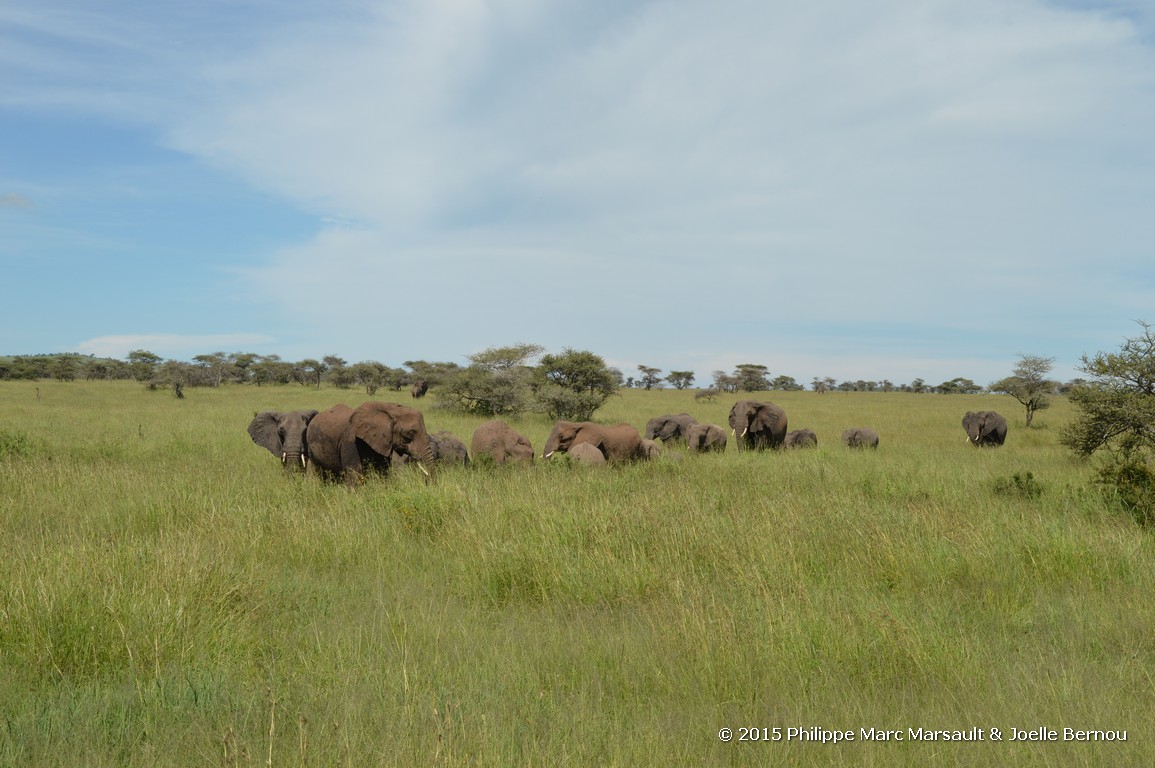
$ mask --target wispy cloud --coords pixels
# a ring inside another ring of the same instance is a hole
[[[78,344],[74,351],[84,354],[123,360],[131,351],[143,349],[167,358],[184,360],[193,355],[211,353],[217,351],[252,351],[253,347],[267,345],[275,340],[263,334],[247,333],[193,335],[156,334],[120,335],[102,336],[86,340]]]
[[[32,207],[32,200],[23,195],[10,193],[0,195],[0,208],[8,207],[9,208],[28,208]]]

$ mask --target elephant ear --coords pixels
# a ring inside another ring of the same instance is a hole
[[[255,415],[248,427],[248,432],[254,443],[266,448],[277,457],[281,458],[283,451],[283,442],[280,436],[279,429],[280,412],[267,411]]]
[[[304,420],[306,425],[318,414],[318,411],[310,409],[311,410],[303,410],[299,412]]]
[[[764,406],[758,409],[757,418],[757,426],[761,429],[771,428],[777,424],[780,418],[780,414],[774,409],[768,406]]]
[[[388,457],[393,451],[394,417],[390,409],[383,403],[366,403],[354,410],[350,422],[350,428],[355,437],[360,439],[381,456]]]

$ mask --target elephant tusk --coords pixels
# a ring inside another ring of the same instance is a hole
[[[744,437],[748,432],[748,427],[746,427],[743,432],[741,436]]]
[[[307,468],[307,457],[303,454],[301,454],[300,458],[301,464],[303,468]]]
[[[553,455],[554,451],[550,451],[550,452],[543,454],[542,458],[544,459],[548,459],[549,457]]]
[[[282,464],[285,464],[287,461],[287,452],[283,452],[282,455]]]
[[[432,477],[431,473],[427,470],[422,462],[417,462],[418,468],[428,477]]]

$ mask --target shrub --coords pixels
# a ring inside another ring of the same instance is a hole
[[[1031,471],[1023,473],[1014,473],[1008,478],[997,478],[994,482],[994,490],[996,494],[1024,499],[1036,499],[1043,494],[1043,486],[1035,478]]]

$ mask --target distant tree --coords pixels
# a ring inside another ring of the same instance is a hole
[[[314,385],[316,389],[320,389],[322,378],[328,369],[326,363],[310,358],[299,362],[296,367],[299,371],[303,373],[303,379],[302,383],[306,383]]]
[[[1059,393],[1063,395],[1069,394],[1070,391],[1077,388],[1088,386],[1089,382],[1085,379],[1080,377],[1076,377],[1060,385],[1058,389]]]
[[[646,390],[650,390],[654,388],[661,388],[662,384],[662,379],[659,375],[662,371],[658,368],[651,367],[643,365],[638,365],[637,368],[642,375],[640,381],[641,386]]]
[[[1013,374],[990,385],[989,389],[993,392],[1011,395],[1026,408],[1026,427],[1031,426],[1035,412],[1050,407],[1050,395],[1056,391],[1059,386],[1058,382],[1045,378],[1052,369],[1055,358],[1020,353],[1018,362],[1013,369]]]
[[[162,360],[160,356],[148,351],[137,349],[129,352],[126,358],[133,378],[139,381],[147,381],[151,379]]]
[[[739,381],[737,377],[733,375],[720,370],[712,372],[713,388],[721,392],[726,392],[730,393],[737,392],[739,388]]]
[[[294,380],[294,365],[281,359],[278,355],[274,354],[260,357],[251,367],[251,380],[259,385],[267,383],[288,384]]]
[[[811,387],[814,392],[821,394],[828,392],[833,387],[826,379],[822,379],[818,377],[814,377],[811,383]]]
[[[937,387],[938,392],[944,394],[975,394],[981,391],[982,387],[976,384],[972,380],[962,377],[957,377],[949,381],[944,382]]]
[[[689,388],[693,383],[695,376],[693,371],[671,371],[664,379],[676,389],[681,390]]]
[[[460,365],[450,362],[428,362],[423,360],[411,361],[402,364],[411,370],[404,375],[401,381],[394,383],[392,373],[388,387],[398,390],[410,387],[413,383],[422,380],[427,381],[430,387],[435,388],[462,370]],[[527,356],[532,357],[541,352],[540,346],[537,352]],[[517,349],[516,348],[493,348],[496,349]]]
[[[546,354],[542,356],[535,370],[536,376],[534,401],[551,419],[563,419],[575,421],[589,421],[596,411],[617,389],[616,377],[601,357],[591,352],[567,348],[559,355]]]
[[[924,379],[920,378],[915,378],[910,385],[910,389],[915,393],[925,393],[927,388]]]
[[[203,370],[195,378],[207,381],[209,386],[218,387],[223,383],[229,365],[227,356],[222,351],[213,353],[193,356],[193,362]]]
[[[384,364],[374,361],[363,361],[355,364],[349,369],[355,383],[359,386],[364,387],[367,395],[375,395],[379,387],[385,383],[388,373],[388,369]]]
[[[748,392],[768,390],[772,388],[768,376],[769,372],[767,366],[756,364],[739,364],[733,374],[738,383],[738,389]]]
[[[614,379],[617,388],[628,386],[626,378],[621,370],[615,367],[610,367],[609,370]]]
[[[802,390],[805,388],[792,377],[787,375],[779,375],[771,382],[772,386],[771,388],[777,391],[797,391]]]

